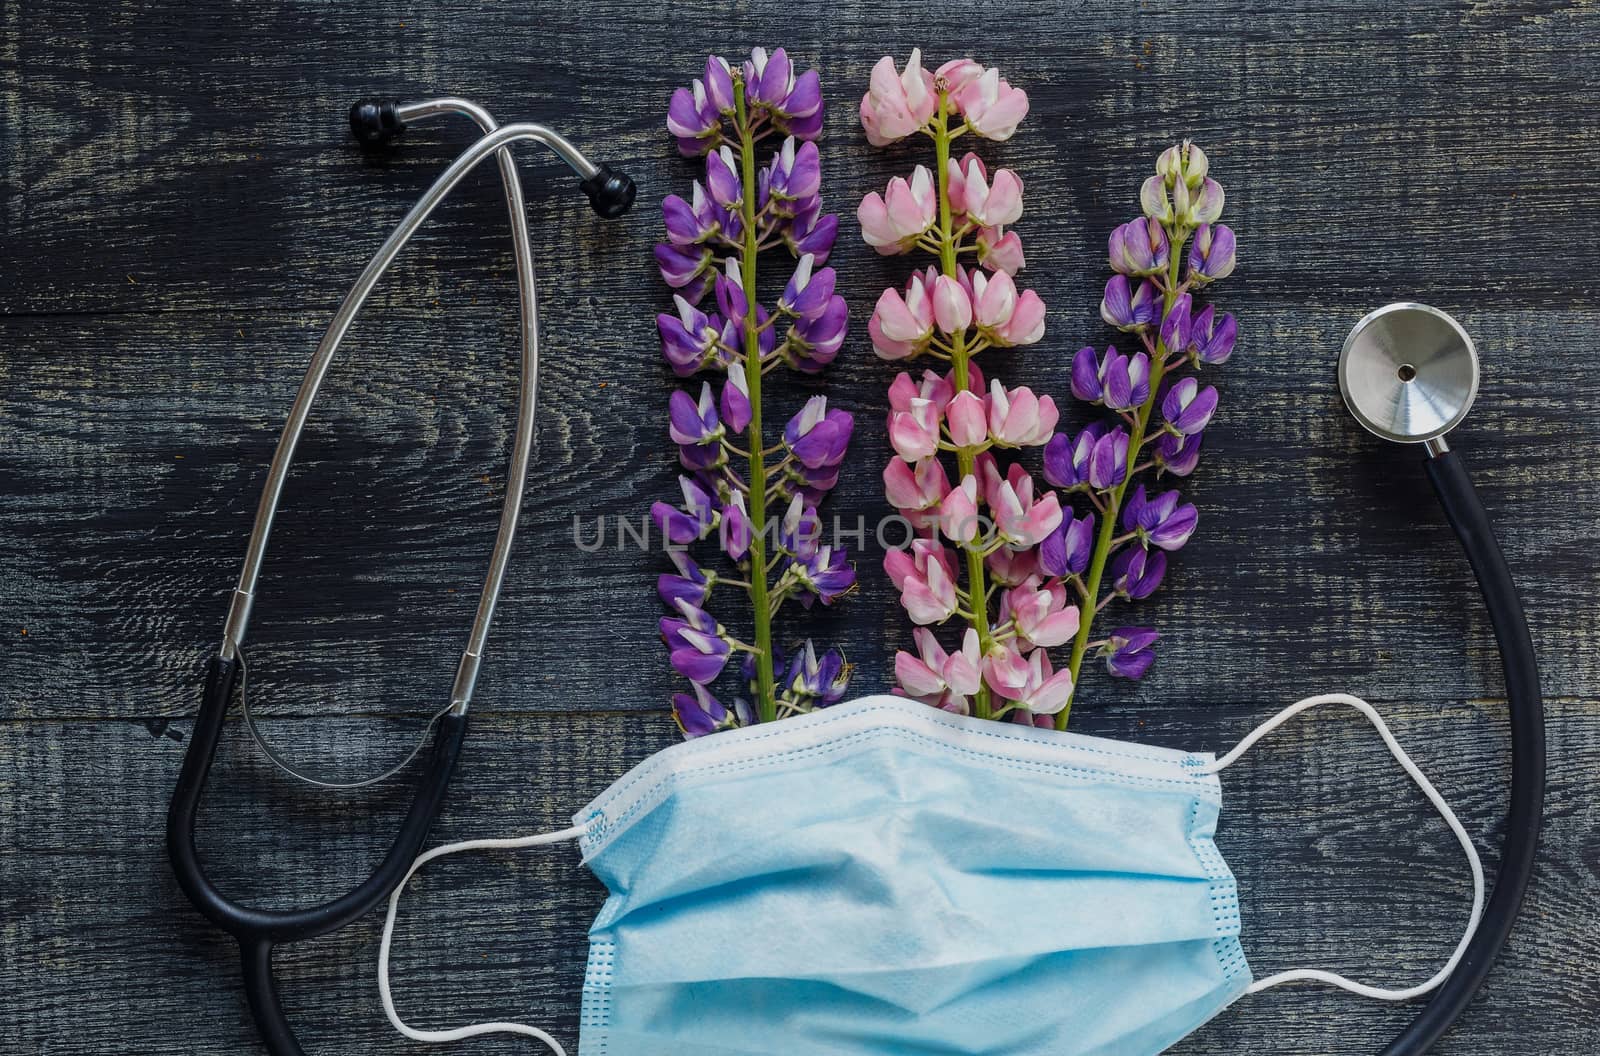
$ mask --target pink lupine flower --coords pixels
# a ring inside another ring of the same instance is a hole
[[[907,358],[923,350],[932,336],[934,324],[932,299],[921,274],[913,274],[903,295],[892,287],[885,290],[878,300],[868,326],[874,349],[880,358],[892,360]]]
[[[1031,289],[1019,295],[1012,277],[1004,271],[989,273],[978,271],[971,276],[976,321],[980,331],[995,344],[1009,346],[1031,344],[1041,339],[1044,331],[1044,304]]]
[[[1054,647],[1063,645],[1075,636],[1080,626],[1080,612],[1076,606],[1067,605],[1065,592],[1058,583],[1054,589],[1042,589],[1025,585],[1016,587],[1006,593],[1006,603],[1018,635],[1032,645],[1040,647]]]
[[[997,228],[984,228],[979,232],[977,240],[979,262],[982,266],[1013,276],[1026,265],[1021,240],[1015,232],[1003,232]]]
[[[1059,500],[1054,492],[1049,492],[1036,501],[1033,496],[1031,479],[1023,473],[1021,486],[1010,480],[1001,483],[989,497],[989,502],[1000,538],[1010,547],[1023,548],[1038,546],[1061,522],[1062,516]]]
[[[941,532],[953,542],[964,545],[973,541],[978,533],[980,518],[978,508],[977,482],[975,477],[969,474],[945,496],[940,509],[939,520]]]
[[[942,564],[947,577],[954,577],[956,570],[955,558],[951,551],[936,540],[927,538],[916,538],[907,548],[890,550],[885,554],[884,569],[895,589],[903,591],[908,580],[918,577],[926,578],[926,568],[929,563],[936,562]]]
[[[956,278],[940,275],[935,279],[932,298],[935,320],[940,330],[947,334],[951,334],[964,331],[971,325],[973,310],[968,292]]]
[[[985,68],[969,57],[947,61],[936,70],[936,78],[943,80],[947,91],[953,93],[983,75]]]
[[[943,377],[931,370],[925,370],[920,381],[914,381],[909,373],[901,372],[889,388],[890,411],[909,411],[914,400],[921,399],[931,402],[942,416],[955,390],[950,379]]]
[[[921,67],[921,49],[913,49],[903,72],[897,71],[892,57],[882,57],[872,70],[869,91],[863,96],[860,106],[860,118],[870,143],[875,146],[884,146],[917,131],[933,117],[938,105],[933,76]]]
[[[996,582],[1006,587],[1019,586],[1042,572],[1041,551],[1031,550],[1013,550],[1002,548],[987,556],[985,565]]]
[[[910,410],[892,412],[889,419],[889,436],[896,453],[907,462],[917,462],[934,454],[938,447],[940,424],[938,408],[931,402],[923,399],[912,400]]]
[[[900,177],[891,179],[883,196],[874,191],[866,195],[858,207],[857,216],[862,228],[864,240],[881,254],[890,255],[905,252],[915,246],[918,239],[932,227],[937,217],[937,198],[932,175],[926,167],[917,166],[910,181]]]
[[[970,391],[961,391],[954,396],[946,409],[946,423],[951,443],[957,447],[977,448],[985,445],[989,438],[990,424],[990,412],[984,399]]]
[[[1008,682],[990,682],[991,687],[1003,697],[1014,702],[1018,708],[1034,715],[1053,715],[1062,710],[1072,698],[1073,680],[1069,670],[1054,672],[1045,649],[1035,649],[1025,657],[1026,668],[1019,685]]]
[[[1014,88],[1000,76],[998,69],[990,68],[977,77],[967,81],[954,91],[951,97],[957,109],[966,119],[967,125],[981,137],[1002,142],[1010,138],[1028,111],[1028,97],[1023,90]]]
[[[886,498],[916,529],[923,529],[937,523],[938,508],[951,487],[945,468],[937,458],[929,457],[913,465],[899,458],[891,459],[883,471]]]
[[[974,223],[984,227],[999,227],[1015,223],[1022,215],[1022,182],[1013,170],[1001,169],[996,172],[992,184],[986,180],[981,163],[973,157],[968,163],[963,182],[963,211]]]
[[[941,560],[928,560],[912,574],[905,577],[901,586],[901,602],[914,623],[923,626],[942,622],[954,614],[957,607],[956,585],[950,568]]]
[[[918,649],[918,656],[904,651],[897,652],[895,660],[896,677],[908,694],[945,709],[964,714],[969,710],[968,697],[977,692],[981,682],[979,645],[976,632],[970,627],[963,637],[961,649],[950,654],[945,651],[931,630],[921,626],[912,632]]]
[[[1048,442],[1058,421],[1058,411],[1051,397],[1036,397],[1030,389],[1021,386],[1008,392],[996,378],[992,381],[988,405],[988,431],[999,445],[1011,447],[1039,446]]]
[[[968,211],[966,190],[967,172],[969,168],[975,167],[980,179],[987,180],[987,169],[982,160],[976,153],[970,152],[958,161],[953,158],[947,159],[946,170],[947,197],[953,213],[963,216]]]

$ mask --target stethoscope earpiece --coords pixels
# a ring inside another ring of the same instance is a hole
[[[381,149],[389,147],[408,127],[400,115],[400,103],[392,100],[364,99],[352,105],[349,111],[349,122],[352,133],[363,149]]]
[[[581,182],[580,187],[587,196],[595,213],[606,219],[616,219],[626,214],[631,208],[636,198],[637,188],[631,177],[611,169],[608,165],[600,164],[595,173]]]

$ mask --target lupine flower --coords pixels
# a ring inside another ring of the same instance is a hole
[[[863,97],[860,107],[860,118],[869,142],[875,146],[884,146],[916,131],[928,122],[938,105],[933,76],[922,68],[920,49],[913,49],[903,73],[896,70],[893,60],[887,56],[882,57],[872,70],[869,90]]]
[[[1114,676],[1136,680],[1142,677],[1154,660],[1153,646],[1160,636],[1153,628],[1131,626],[1116,629],[1100,652],[1106,661],[1108,671]]]
[[[977,242],[979,262],[982,266],[1014,276],[1026,264],[1021,241],[1015,232],[1004,232],[997,228],[983,228],[978,233]]]
[[[1083,574],[1091,561],[1096,521],[1093,513],[1089,513],[1080,519],[1066,513],[1055,530],[1041,543],[1038,553],[1038,562],[1041,570],[1048,575],[1059,577]]]
[[[1188,258],[1188,278],[1198,285],[1225,278],[1233,272],[1236,262],[1236,245],[1234,232],[1227,225],[1203,223],[1196,229]]]
[[[1147,499],[1145,488],[1141,483],[1123,508],[1122,525],[1124,530],[1135,532],[1142,541],[1169,552],[1181,549],[1193,533],[1198,523],[1198,512],[1192,504],[1181,503],[1178,491],[1168,491]]]
[[[1190,475],[1198,464],[1204,433],[1198,432],[1187,436],[1164,431],[1155,441],[1154,460],[1161,471],[1182,477]]]
[[[1041,446],[1050,439],[1058,419],[1058,413],[1053,400],[1048,396],[1037,398],[1029,388],[1021,387],[1007,391],[996,378],[992,381],[988,405],[988,431],[996,444],[1007,447]]]
[[[1183,435],[1192,435],[1201,431],[1209,423],[1218,403],[1218,392],[1212,385],[1201,389],[1197,380],[1192,377],[1185,377],[1171,386],[1162,401],[1162,415],[1171,429]]]
[[[1107,432],[1104,423],[1096,422],[1089,425],[1073,439],[1064,434],[1056,434],[1046,444],[1043,459],[1043,471],[1046,481],[1058,488],[1070,490],[1080,488],[1089,483],[1089,467],[1096,443]]]
[[[873,192],[862,199],[857,214],[865,241],[884,255],[907,252],[932,227],[937,217],[937,199],[932,177],[927,167],[917,166],[910,181],[898,177],[891,179],[883,196]]]
[[[1096,439],[1088,461],[1088,482],[1093,489],[1103,491],[1116,487],[1126,479],[1128,468],[1128,454],[1130,438],[1127,432],[1119,426]]]
[[[1113,587],[1117,594],[1131,600],[1140,600],[1149,596],[1159,587],[1167,566],[1166,554],[1160,550],[1147,550],[1142,547],[1130,545],[1123,548],[1111,559],[1110,570]]]
[[[985,400],[969,390],[964,390],[953,397],[946,409],[946,427],[952,444],[957,447],[980,448],[987,444],[989,436],[989,413]]]
[[[1053,647],[1063,645],[1074,637],[1079,629],[1080,615],[1077,607],[1066,604],[1065,592],[1058,584],[1052,590],[1022,585],[1009,590],[1005,596],[1005,605],[1019,637],[1035,647]]]
[[[1191,318],[1191,296],[1185,293],[1177,296],[1163,318],[1159,334],[1159,338],[1163,346],[1170,352],[1181,354],[1189,345],[1192,325]]]
[[[960,483],[946,494],[941,504],[939,514],[939,527],[945,537],[959,545],[967,545],[977,537],[980,525],[979,521],[977,479],[969,473]]]
[[[1120,354],[1114,347],[1108,347],[1103,358],[1097,360],[1093,348],[1086,346],[1075,355],[1072,366],[1071,390],[1076,397],[1087,402],[1104,404],[1110,410],[1129,410],[1141,406],[1149,396],[1150,362],[1146,353],[1138,352],[1131,357]]]
[[[955,612],[957,605],[956,587],[952,572],[942,560],[927,560],[914,574],[906,576],[900,585],[901,601],[914,623],[924,625],[943,622]]]
[[[736,699],[732,710],[725,707],[701,684],[692,683],[692,694],[678,693],[672,697],[673,717],[687,740],[754,722],[753,713],[748,703],[741,699]]]
[[[934,279],[932,301],[935,321],[939,329],[946,334],[962,333],[971,325],[973,314],[971,299],[967,290],[956,278],[940,275]]]
[[[989,68],[976,77],[966,81],[952,93],[951,99],[957,111],[965,117],[968,127],[984,138],[999,141],[1009,140],[1028,111],[1028,98],[1023,90],[1014,88],[1000,76],[997,69]]]
[[[1024,472],[1018,480],[1006,480],[989,498],[997,533],[1007,546],[1018,548],[1034,547],[1044,540],[1062,520],[1062,513],[1057,496],[1049,491],[1042,498],[1034,499],[1031,479]]]
[[[990,680],[990,686],[1001,696],[1013,702],[1020,710],[1036,715],[1053,715],[1062,710],[1071,699],[1073,680],[1069,670],[1054,672],[1045,649],[1035,649],[1025,657],[1025,666],[1020,684],[1012,684],[1006,681]]]
[[[1114,271],[1126,276],[1137,277],[1148,277],[1165,271],[1168,265],[1170,250],[1170,239],[1161,223],[1148,218],[1141,218],[1114,228],[1108,242],[1110,264]]]
[[[889,388],[889,402],[891,411],[905,411],[911,409],[913,402],[920,399],[931,403],[941,415],[955,392],[954,386],[950,379],[943,377],[931,370],[925,370],[920,381],[913,380],[909,373],[901,372]]]
[[[853,428],[853,416],[847,412],[827,407],[827,397],[819,395],[809,399],[802,409],[786,426],[784,436],[786,446],[802,464],[812,469],[837,466],[842,462]]]
[[[677,570],[676,574],[663,574],[658,577],[658,593],[664,603],[670,607],[677,608],[680,601],[696,608],[703,606],[714,582],[688,554],[685,550],[669,548],[667,552]]]
[[[914,400],[909,410],[892,412],[889,419],[889,437],[896,453],[907,462],[917,462],[934,454],[938,447],[940,423],[936,407],[929,400]]]
[[[718,389],[702,384],[697,399],[680,390],[671,397],[669,435],[679,447],[683,504],[654,503],[650,514],[672,549],[676,573],[659,577],[658,593],[678,614],[662,622],[673,667],[695,686],[674,698],[674,714],[688,737],[825,706],[841,698],[850,670],[836,649],[820,653],[809,643],[787,661],[771,644],[773,618],[787,601],[830,604],[854,588],[855,572],[844,552],[821,544],[817,503],[836,485],[853,425],[851,416],[816,396],[788,421],[779,445],[753,428],[762,410],[752,399],[752,383],[781,364],[812,374],[834,360],[844,343],[849,312],[827,263],[838,229],[838,218],[822,211],[820,154],[814,142],[825,118],[817,72],[798,72],[784,49],[756,49],[738,65],[711,55],[700,78],[673,94],[666,123],[683,154],[703,156],[703,175],[687,197],[667,196],[661,209],[667,238],[654,251],[663,278],[675,291],[676,313],[658,316],[663,356],[680,377],[711,368],[727,372]],[[759,649],[737,640],[699,608],[720,581],[754,594],[764,585],[767,601],[752,613]],[[745,285],[745,273],[764,274],[753,255],[781,245],[796,257],[791,276],[774,302]],[[724,708],[710,689],[736,650],[753,697]],[[737,571],[723,580],[681,548],[712,536]],[[764,531],[770,503],[788,503],[775,538]],[[766,160],[747,182],[742,157],[763,149]],[[708,289],[715,291],[715,312],[697,308]]]
[[[985,562],[986,569],[996,584],[1005,587],[1020,585],[1039,575],[1040,567],[1036,550],[1014,550],[1002,547],[987,555]]]
[[[904,295],[892,288],[884,290],[876,305],[868,327],[875,353],[882,358],[892,360],[914,356],[926,348],[933,335],[934,320],[932,300],[920,274],[913,274],[907,284]]]
[[[965,171],[961,174],[960,205],[955,205],[956,191],[951,191],[952,205],[980,227],[1002,227],[1015,223],[1023,213],[1022,182],[1014,171],[1002,168],[996,172],[992,184],[987,180],[983,164],[974,156],[969,153]]]
[[[935,517],[944,497],[950,491],[950,482],[942,464],[936,457],[930,457],[911,465],[898,458],[890,460],[883,471],[886,495],[890,503],[917,529],[926,528],[931,522],[927,515],[931,512]]]
[[[1147,279],[1134,288],[1128,277],[1120,274],[1112,277],[1107,283],[1101,306],[1101,316],[1107,323],[1123,331],[1138,331],[1156,324],[1160,316],[1161,296],[1154,284]]]
[[[997,345],[1010,346],[1031,344],[1040,340],[1044,331],[1044,305],[1031,289],[1019,295],[1011,276],[1003,272],[986,273],[979,271],[971,275],[972,294],[975,320],[981,333]]]
[[[932,631],[925,627],[917,627],[912,634],[919,653],[914,655],[905,651],[898,651],[894,660],[897,680],[905,692],[928,703],[959,714],[967,714],[970,709],[969,698],[978,692],[981,684],[979,643],[976,631],[968,627],[963,637],[960,650],[947,654]]]
[[[1189,350],[1199,364],[1218,365],[1225,362],[1232,354],[1237,337],[1237,321],[1231,313],[1225,313],[1217,318],[1213,306],[1208,305],[1194,316],[1190,334]]]

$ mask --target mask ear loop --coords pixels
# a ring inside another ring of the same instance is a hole
[[[434,848],[419,856],[390,896],[380,946],[378,965],[378,982],[381,1000],[386,1015],[396,1030],[412,1040],[427,1043],[449,1043],[477,1036],[500,1033],[530,1037],[543,1043],[556,1056],[566,1056],[566,1050],[547,1032],[531,1025],[508,1022],[484,1022],[447,1030],[422,1030],[411,1027],[400,1018],[394,1006],[389,977],[389,962],[399,900],[410,878],[425,865],[438,858],[467,851],[519,849],[560,843],[580,839],[589,832],[590,824],[584,824],[558,831],[521,837],[466,840]]]
[[[1329,703],[1345,704],[1361,712],[1375,727],[1392,755],[1442,817],[1464,851],[1470,868],[1473,886],[1473,898],[1469,922],[1465,932],[1447,962],[1427,981],[1406,989],[1379,988],[1356,982],[1336,973],[1310,968],[1291,969],[1251,983],[1245,992],[1251,995],[1282,984],[1297,982],[1320,982],[1330,984],[1371,999],[1394,1002],[1411,1000],[1438,988],[1456,968],[1479,925],[1485,898],[1485,881],[1481,861],[1468,833],[1442,796],[1400,745],[1376,709],[1364,700],[1350,694],[1331,693],[1306,698],[1288,707],[1256,728],[1223,757],[1198,769],[1203,773],[1218,773],[1235,763],[1260,740],[1291,719],[1312,708]]]

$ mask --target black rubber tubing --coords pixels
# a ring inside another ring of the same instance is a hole
[[[195,846],[195,818],[238,678],[238,662],[216,655],[208,666],[202,705],[191,736],[167,816],[167,849],[175,877],[186,896],[206,918],[239,942],[246,998],[268,1052],[275,1056],[304,1056],[279,1000],[272,970],[272,956],[275,945],[324,935],[340,929],[368,913],[394,891],[421,850],[440,810],[464,740],[468,717],[449,713],[439,719],[428,761],[410,807],[387,854],[368,879],[344,895],[320,905],[292,910],[267,910],[244,906],[225,897],[208,878]]]
[[[1511,792],[1504,843],[1494,886],[1480,923],[1459,964],[1411,1024],[1383,1051],[1382,1056],[1422,1056],[1450,1029],[1483,984],[1513,927],[1533,873],[1542,819],[1546,758],[1544,714],[1536,659],[1526,620],[1507,564],[1486,513],[1459,456],[1449,451],[1428,459],[1425,468],[1451,526],[1459,538],[1480,585],[1500,651],[1506,685],[1512,740]]]

